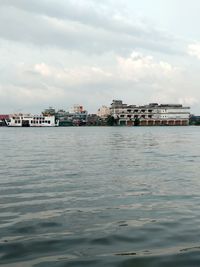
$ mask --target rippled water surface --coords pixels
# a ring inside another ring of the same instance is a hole
[[[200,266],[200,128],[196,127],[82,127],[69,128],[0,128],[1,149],[0,154],[0,265],[14,267],[72,266],[77,267],[88,266],[97,267],[104,266],[131,267]]]

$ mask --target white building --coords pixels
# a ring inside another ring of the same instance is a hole
[[[98,109],[97,114],[100,118],[105,119],[111,114],[111,112],[110,108],[104,105]]]
[[[189,111],[190,107],[184,107],[180,104],[162,104],[152,103],[147,105],[141,106],[123,104],[122,100],[113,100],[110,110],[111,110],[111,114],[116,120],[118,125],[137,125],[150,126],[157,125],[168,125],[172,126],[179,125],[189,125],[189,117],[190,113]]]
[[[77,105],[77,104],[73,106],[71,114],[72,113],[80,113],[84,111],[83,106],[79,105]]]

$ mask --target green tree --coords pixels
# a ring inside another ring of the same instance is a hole
[[[106,120],[107,125],[110,126],[114,126],[115,122],[115,120],[113,116],[109,115]]]
[[[140,120],[137,116],[137,118],[135,118],[134,122],[134,126],[139,126],[140,124]]]

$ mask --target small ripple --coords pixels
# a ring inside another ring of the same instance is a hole
[[[34,241],[36,240],[30,240],[22,242],[10,242],[0,243],[0,250],[2,254],[0,258],[0,264],[7,263],[14,261],[17,261],[31,259],[35,257],[36,256],[44,255],[48,255],[49,253],[58,254],[58,250],[60,254],[64,251],[68,250],[73,251],[71,248],[75,244],[79,246],[79,245],[87,243],[87,241],[85,238],[81,238],[51,239],[47,238],[46,240]]]

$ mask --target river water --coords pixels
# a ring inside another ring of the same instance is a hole
[[[15,267],[71,266],[76,267],[88,266],[97,267],[103,266],[132,267],[166,267],[189,267],[200,266],[200,127],[68,127],[66,128],[0,128],[0,261],[0,266]]]

